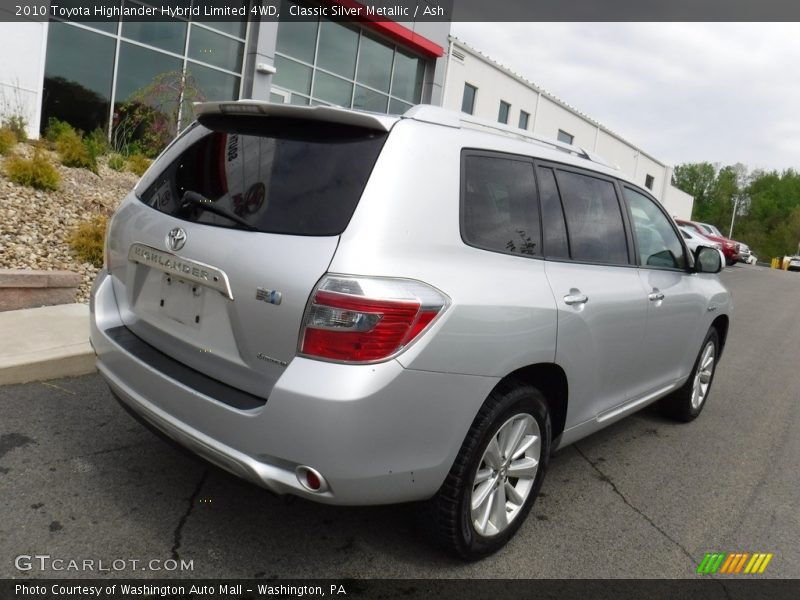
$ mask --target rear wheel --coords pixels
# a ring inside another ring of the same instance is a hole
[[[463,558],[474,560],[497,551],[516,533],[530,510],[542,483],[550,451],[551,425],[545,398],[538,389],[530,385],[502,383],[492,392],[475,418],[455,462],[442,487],[426,506],[426,520],[430,533],[439,544]]]
[[[688,422],[694,419],[699,415],[706,403],[711,387],[719,354],[719,335],[713,326],[706,335],[693,369],[685,384],[677,391],[661,400],[662,411],[667,415],[681,421]]]

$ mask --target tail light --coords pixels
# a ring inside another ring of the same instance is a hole
[[[338,276],[326,275],[317,286],[309,301],[300,335],[299,352],[306,356],[344,362],[365,363],[385,360],[398,353],[416,339],[449,304],[449,298],[434,288],[416,280]]]

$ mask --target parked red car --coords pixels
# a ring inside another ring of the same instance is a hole
[[[675,219],[677,224],[690,227],[706,237],[721,244],[723,253],[725,257],[726,263],[729,266],[734,264],[740,260],[739,247],[738,243],[723,236],[714,234],[709,225],[697,222]]]

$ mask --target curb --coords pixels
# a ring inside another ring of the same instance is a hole
[[[0,348],[0,385],[16,384],[89,374],[95,371],[95,354],[89,342],[89,310],[86,304],[69,304],[12,311],[0,313],[0,340],[4,340]]]

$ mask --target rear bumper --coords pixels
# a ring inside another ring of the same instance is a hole
[[[168,376],[156,361],[129,352],[111,333],[122,325],[110,279],[103,270],[95,283],[92,303],[91,340],[97,354],[97,368],[115,394],[128,407],[161,432],[216,465],[279,494],[294,494],[320,502],[351,505],[392,503],[425,499],[436,493],[451,466],[476,412],[498,379],[404,369],[396,360],[374,365],[351,366],[294,357],[277,382],[264,406],[240,409],[193,388],[191,383]],[[294,471],[301,464],[319,471],[329,483],[329,490],[317,494],[302,487]]]

